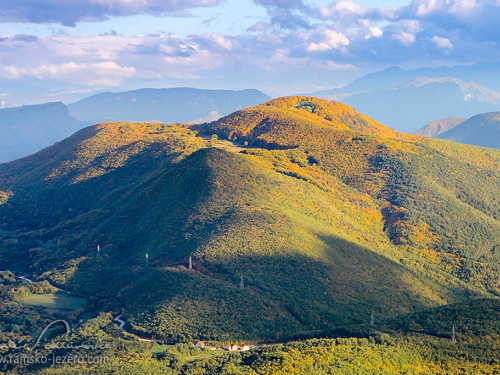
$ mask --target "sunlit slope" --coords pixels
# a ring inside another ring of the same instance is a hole
[[[227,134],[228,138],[233,139],[238,136],[260,144],[273,144],[280,139],[280,144],[287,143],[291,146],[294,141],[298,146],[300,138],[306,135],[308,131],[313,129],[325,131],[332,130],[350,130],[385,136],[406,138],[411,136],[396,131],[379,123],[346,105],[338,102],[329,102],[322,99],[302,96],[304,97],[284,97],[272,100],[260,105],[244,109],[215,122],[217,129]],[[292,137],[282,132],[291,129],[295,130],[296,136]],[[212,122],[211,128],[215,127]]]
[[[359,114],[345,105],[340,107],[354,116],[337,126],[327,125],[319,110],[310,113],[307,107],[328,108],[336,113],[338,119],[348,118],[341,110],[333,111],[338,104],[305,97],[290,97],[275,100],[262,105],[244,110],[207,125],[202,131],[275,149],[294,149],[304,155],[307,162],[302,170],[319,169],[324,175],[318,179],[336,178],[359,192],[381,201],[385,232],[394,243],[405,248],[448,272],[477,285],[482,285],[496,293],[499,281],[498,254],[500,243],[500,200],[496,192],[500,184],[500,152],[401,134],[372,121],[365,129],[352,125]]]

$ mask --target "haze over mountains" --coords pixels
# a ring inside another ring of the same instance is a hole
[[[433,121],[423,127],[413,134],[417,135],[429,137],[434,137],[454,142],[474,145],[484,147],[500,149],[500,112],[488,112],[490,113],[479,114],[468,119],[460,118],[447,118]]]
[[[430,122],[412,134],[420,136],[432,137],[436,137],[450,129],[458,125],[468,119],[465,118],[452,117],[436,120]]]
[[[210,122],[238,110],[265,102],[271,98],[257,90],[205,90],[189,88],[171,88],[167,89],[145,89],[116,93],[100,93],[68,105],[67,111],[61,102],[57,107],[61,114],[57,116],[51,106],[27,106],[2,112],[6,136],[0,142],[0,162],[9,161],[35,152],[60,140],[86,125],[107,121],[130,121],[134,122],[155,121],[168,123],[185,122]],[[380,72],[369,74],[340,89],[322,91],[315,94],[326,98],[340,100],[396,130],[410,133],[414,132],[424,124],[437,119],[453,117],[466,118],[482,113],[500,110],[500,94],[494,90],[499,88],[500,63],[483,63],[470,66],[419,69],[407,71],[395,67]],[[430,125],[419,133],[432,136],[445,131],[455,120],[440,122]],[[36,111],[40,118],[52,119],[47,122],[32,118]],[[16,119],[12,121],[7,113],[16,113]],[[477,137],[473,142],[483,145]],[[462,138],[454,137],[449,140],[457,140]]]
[[[493,112],[476,115],[472,117],[443,133],[437,136],[438,138],[450,141],[492,148],[500,149],[500,112]]]
[[[66,107],[62,102],[38,105],[4,109],[0,109],[0,163],[27,156],[69,136],[78,130],[89,125],[70,116]]]
[[[395,66],[382,71],[371,73],[355,80],[344,87],[314,92],[312,95],[323,97],[332,100],[338,95],[342,95],[384,89],[390,86],[413,80],[419,78],[436,78],[453,77],[466,82],[473,82],[494,91],[500,91],[500,62],[484,62],[471,65],[460,65],[452,67],[445,66],[437,68],[422,68],[411,70],[405,70]]]
[[[475,65],[450,67],[416,69],[407,71],[396,67],[364,76],[341,88],[316,92],[311,95],[333,100],[339,100],[391,127],[400,131],[413,133],[425,124],[437,119],[451,117],[463,117],[467,118],[480,113],[500,110],[500,63],[480,63]]]
[[[0,129],[2,133],[0,140],[0,163],[9,161],[32,154],[67,137],[83,127],[108,120],[145,122],[154,121],[171,123],[180,122],[199,122],[212,121],[237,110],[259,104],[271,98],[257,90],[208,90],[184,88],[173,88],[171,89],[148,89],[119,93],[106,93],[95,95],[72,104],[67,107],[62,102],[12,108],[0,110]]]
[[[158,122],[169,123],[184,123],[193,122],[215,112],[220,116],[225,116],[237,110],[256,105],[272,99],[258,90],[206,90],[190,88],[171,88],[169,89],[145,89],[116,93],[105,93],[97,94],[68,105],[69,113],[74,117],[94,124],[106,121]]]

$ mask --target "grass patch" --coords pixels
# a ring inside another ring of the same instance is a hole
[[[61,292],[57,292],[52,294],[35,295],[31,295],[22,300],[30,305],[40,306],[49,308],[60,309],[74,310],[85,309],[88,301],[84,298],[71,296],[65,293]]]
[[[186,356],[185,359],[186,361],[191,362],[197,360],[204,359],[208,359],[220,353],[220,350],[219,353],[218,353],[214,351],[210,352],[194,356]]]
[[[167,351],[174,346],[172,345],[160,345],[155,347],[150,350],[151,353],[163,353]]]

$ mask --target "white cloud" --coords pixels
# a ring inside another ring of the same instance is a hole
[[[445,5],[448,0],[414,0],[413,5],[415,9],[416,13],[417,16],[422,17],[426,16],[440,9]]]
[[[401,33],[392,35],[392,38],[399,41],[403,44],[407,46],[413,43],[415,43],[416,39],[415,35],[410,33],[404,32]]]
[[[383,35],[383,31],[380,28],[371,26],[367,28],[369,32],[365,35],[365,39],[368,39],[372,37],[376,37],[377,38],[382,36]]]
[[[128,78],[133,76],[137,73],[135,67],[123,67],[112,61],[108,61],[92,64],[84,64],[73,62],[68,62],[60,64],[42,65],[31,68],[27,68],[12,66],[5,66],[3,70],[3,76],[8,79],[17,79],[25,77],[33,77],[40,80],[45,79],[50,79],[63,80],[72,77],[74,82],[81,83],[85,83],[91,86],[99,85],[110,86],[116,86],[120,84],[124,78]]]
[[[454,47],[450,40],[446,38],[442,38],[437,36],[435,36],[431,38],[432,42],[435,43],[437,47],[451,51]]]
[[[470,15],[477,9],[480,7],[479,3],[475,0],[456,0],[453,4],[449,9],[450,14],[460,17],[466,17]]]
[[[217,77],[226,77],[228,82],[237,82],[245,72],[252,76],[251,84],[261,75],[292,82],[300,69],[317,70],[322,73],[339,70],[380,65],[412,63],[425,60],[428,64],[443,62],[443,56],[453,58],[453,63],[470,62],[471,58],[487,60],[500,59],[500,38],[497,31],[500,14],[500,0],[414,0],[407,6],[388,8],[364,6],[353,0],[334,1],[330,6],[313,9],[310,0],[255,0],[265,6],[268,16],[263,10],[253,25],[242,35],[211,33],[184,37],[157,35],[69,35],[47,36],[20,35],[0,37],[0,76],[18,80],[55,80],[72,84],[107,86],[137,82],[141,79],[160,80],[171,85],[197,84],[193,80],[201,82],[215,81]],[[138,12],[154,5],[156,0],[133,1],[117,0],[84,0],[107,8],[134,9]],[[305,20],[304,27],[292,28],[297,17]],[[197,4],[208,6],[217,0],[199,0]],[[277,14],[283,25],[290,21],[289,28],[276,26]],[[179,0],[178,8],[188,4]]]

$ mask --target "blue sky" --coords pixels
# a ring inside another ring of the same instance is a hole
[[[6,98],[21,87],[38,87],[41,93],[85,95],[102,90],[118,91],[143,87],[169,87],[182,86],[237,89],[254,87],[273,95],[304,93],[343,85],[364,74],[396,65],[406,68],[447,65],[469,64],[481,61],[498,61],[500,52],[498,26],[500,15],[500,0],[237,0],[2,0],[0,7],[0,93]]]

